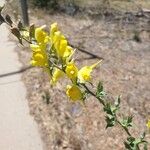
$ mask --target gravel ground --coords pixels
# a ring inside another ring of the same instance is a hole
[[[72,17],[64,14],[44,15],[44,12],[40,12],[35,10],[33,15],[39,13],[38,18],[32,17],[31,20],[37,25],[49,24],[53,22],[57,21],[62,31],[68,38],[71,43],[78,47],[82,48],[103,58],[103,63],[93,74],[94,81],[95,85],[99,80],[103,81],[105,89],[109,93],[110,97],[115,96],[122,95],[121,109],[124,115],[133,114],[135,125],[133,133],[135,135],[141,133],[146,128],[145,123],[148,117],[150,117],[150,71],[150,34],[149,30],[150,28],[149,19],[142,19],[131,22],[125,19],[121,21],[102,20],[96,18],[92,19],[87,16],[78,16]],[[123,150],[123,141],[126,137],[123,131],[116,127],[106,130],[105,115],[103,112],[102,108],[97,101],[91,97],[86,101],[86,106],[82,108],[79,104],[70,103],[65,95],[64,88],[66,84],[66,80],[62,83],[58,83],[56,87],[50,87],[48,75],[38,68],[31,68],[24,73],[22,77],[26,85],[28,93],[27,96],[31,114],[32,114],[40,127],[42,136],[46,144],[48,150],[60,150],[64,149],[69,150]],[[87,55],[77,50],[76,61],[79,66],[90,64],[97,61],[97,59],[92,59]],[[21,51],[19,47],[17,51],[20,57],[20,61],[25,65],[28,65],[32,53],[26,48]],[[50,97],[49,101],[44,98],[45,94]],[[149,141],[150,137],[147,134],[147,138]]]

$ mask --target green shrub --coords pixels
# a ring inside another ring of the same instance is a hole
[[[55,9],[58,5],[58,0],[33,0],[33,4],[38,7],[43,8],[51,8]]]

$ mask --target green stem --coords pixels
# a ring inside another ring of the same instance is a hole
[[[129,136],[131,136],[131,134],[128,129],[129,128],[124,127],[120,121],[118,119],[116,115],[116,120],[119,125],[123,128],[128,135]]]
[[[91,94],[91,95],[97,99],[98,99],[99,103],[100,102],[104,107],[105,105],[104,101],[100,98],[96,96],[96,94],[91,91],[85,84],[81,84],[86,90],[87,92]]]

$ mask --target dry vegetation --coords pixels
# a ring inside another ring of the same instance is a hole
[[[146,16],[139,17],[131,14],[127,15],[122,13],[121,19],[116,19],[111,16],[106,16],[102,18],[97,15],[93,17],[83,13],[82,12],[73,17],[63,14],[57,13],[53,14],[49,14],[41,10],[35,9],[34,11],[30,10],[30,19],[37,25],[49,24],[53,22],[57,21],[62,31],[68,38],[70,42],[77,47],[84,49],[103,58],[102,66],[94,72],[94,83],[96,83],[100,80],[103,81],[105,88],[109,94],[110,99],[120,94],[122,95],[122,107],[121,109],[124,115],[133,114],[134,116],[135,125],[133,133],[136,135],[142,132],[146,128],[145,125],[146,120],[150,115],[150,67],[150,14],[145,14]],[[126,136],[121,130],[116,127],[112,129],[105,130],[105,117],[101,106],[91,96],[83,109],[79,104],[72,104],[67,99],[64,92],[64,81],[60,83],[55,87],[50,87],[49,83],[49,79],[45,73],[39,68],[32,68],[24,73],[22,77],[27,87],[28,92],[27,96],[31,114],[33,115],[39,126],[43,138],[48,150],[107,150],[123,150],[123,140]],[[150,9],[150,1],[142,0],[134,1],[134,3],[127,1],[111,0],[109,7],[114,8],[117,10],[137,12],[141,9]],[[80,66],[97,61],[96,59],[92,59],[89,55],[77,51],[76,60]],[[26,66],[29,62],[31,54],[29,49],[20,50],[20,47],[17,51],[20,57],[20,61]],[[89,1],[84,0],[79,2],[81,6],[91,6],[91,8],[98,7],[99,0]],[[149,141],[150,137],[148,134],[147,138]],[[120,15],[115,17],[120,17]]]

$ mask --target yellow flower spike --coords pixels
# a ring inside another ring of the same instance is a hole
[[[149,119],[146,125],[150,130],[150,121]]]
[[[45,54],[41,52],[35,52],[34,54],[33,52],[32,61],[31,59],[31,64],[34,66],[38,66],[43,67],[47,66],[47,58]]]
[[[55,85],[58,80],[65,75],[63,71],[57,68],[56,68],[53,74],[51,82],[52,85]]]
[[[80,82],[80,83],[84,83],[90,81],[91,79],[91,73],[93,70],[101,61],[98,62],[90,66],[86,66],[80,69],[78,73],[78,78]]]
[[[78,70],[78,69],[74,63],[75,62],[69,62],[66,67],[65,71],[67,76],[72,80],[75,80],[77,78]]]
[[[45,28],[45,26],[41,26],[43,27],[36,28],[35,31],[35,39],[36,39],[38,43],[44,43],[45,38],[47,35],[47,34],[44,30],[43,32],[43,28]]]
[[[83,96],[82,91],[80,89],[77,85],[71,85],[73,86],[67,85],[66,95],[67,93],[67,95],[70,99],[71,100],[75,102],[75,101],[82,100]]]

